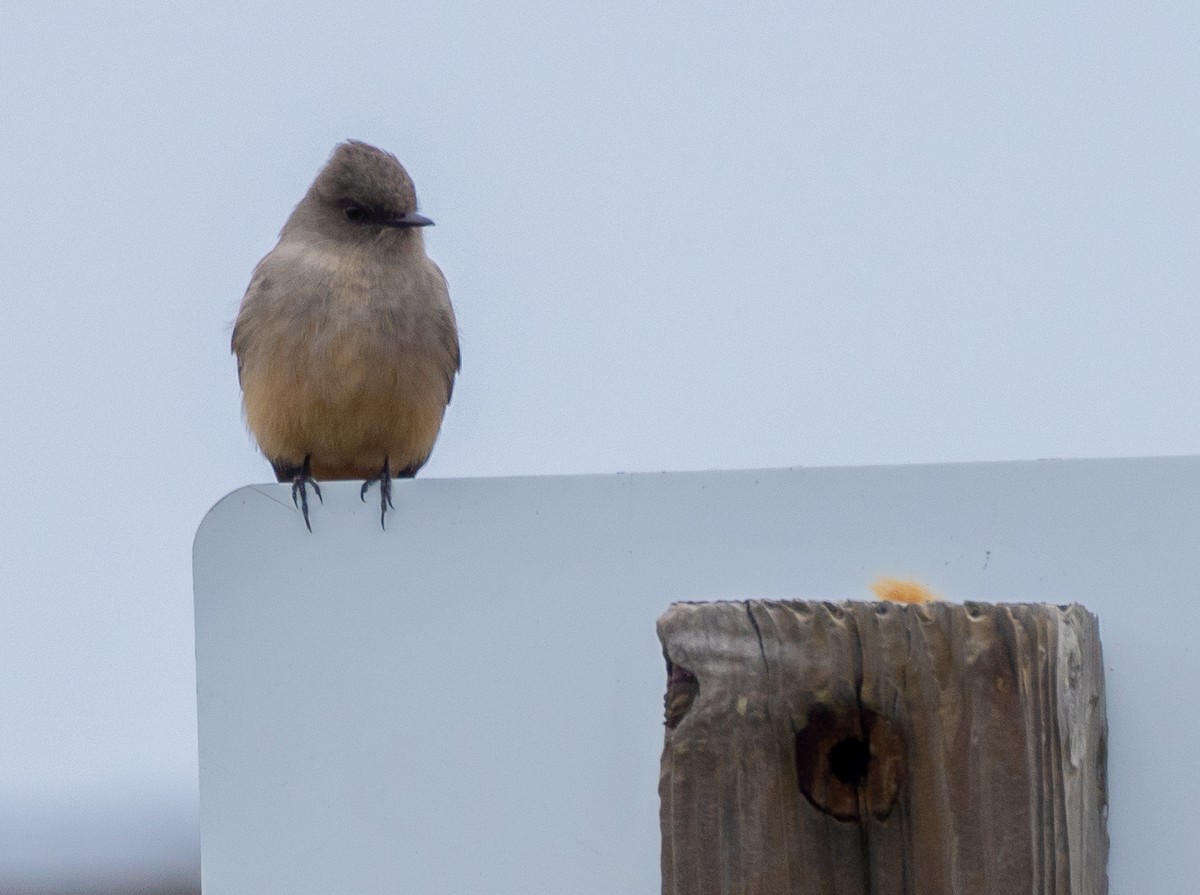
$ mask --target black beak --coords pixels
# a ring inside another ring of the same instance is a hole
[[[418,213],[413,212],[411,213],[406,213],[390,218],[385,222],[387,226],[398,228],[421,227],[434,225],[432,220]]]

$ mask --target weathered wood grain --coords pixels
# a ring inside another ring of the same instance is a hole
[[[1080,606],[959,604],[752,602],[673,605],[657,625],[668,664],[667,723],[660,782],[664,895],[867,895],[1105,895],[1107,850],[1106,726],[1103,669],[1097,619]]]

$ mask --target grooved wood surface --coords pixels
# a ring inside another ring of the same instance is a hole
[[[833,895],[1011,895],[1015,893],[1102,895],[1107,892],[1106,722],[1102,657],[1097,619],[1080,605],[827,603],[753,601],[673,605],[657,624],[669,667],[668,718],[660,777],[663,895],[781,895],[788,892]]]

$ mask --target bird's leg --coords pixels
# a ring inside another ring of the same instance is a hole
[[[385,457],[381,472],[376,476],[365,480],[360,492],[360,497],[365,503],[365,496],[370,486],[377,481],[380,485],[381,527],[386,531],[386,513],[389,507],[393,507],[391,496],[391,482],[392,476],[389,464],[389,458]]]
[[[318,484],[311,472],[311,454],[305,456],[303,464],[299,466],[275,466],[277,476],[281,482],[291,479],[293,502],[301,511],[307,529],[311,534],[312,530],[309,517],[306,487],[310,484],[318,498],[323,504],[323,498]]]

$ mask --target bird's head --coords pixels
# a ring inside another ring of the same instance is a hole
[[[363,142],[351,140],[337,146],[285,227],[301,226],[315,229],[323,236],[340,240],[363,241],[384,239],[404,241],[406,237],[417,237],[420,228],[431,225],[433,221],[418,213],[415,189],[411,178],[395,156]]]

